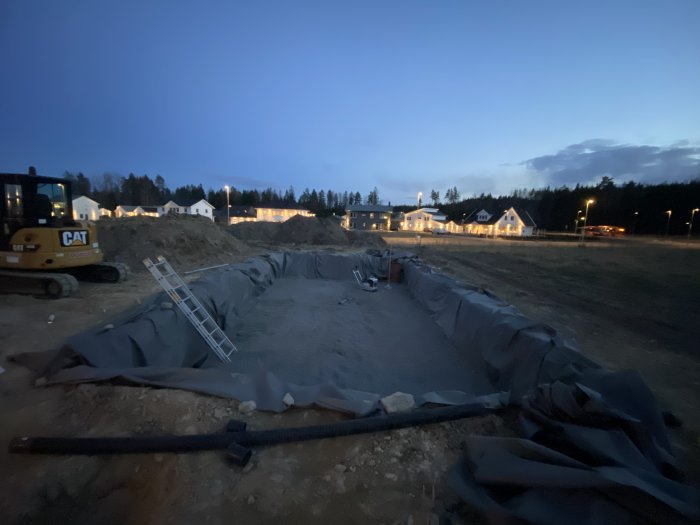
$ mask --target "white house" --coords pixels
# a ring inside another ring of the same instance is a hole
[[[512,206],[499,216],[490,213],[482,209],[476,215],[474,220],[464,226],[465,233],[483,236],[519,236],[521,237],[532,236],[537,225],[528,212],[523,210],[517,210]]]
[[[73,210],[73,216],[74,220],[85,220],[96,221],[100,216],[99,207],[99,203],[85,196],[80,196],[72,200]]]
[[[297,215],[301,215],[305,217],[314,217],[315,215],[305,208],[293,202],[287,202],[273,201],[275,202],[262,203],[255,206],[255,209],[257,221],[276,222],[283,222]]]
[[[283,222],[297,215],[308,217],[314,217],[315,215],[305,208],[295,203],[274,201],[253,206],[239,205],[234,205],[230,206],[228,216],[230,225],[237,224],[243,222]],[[217,212],[220,219],[225,222],[227,215],[225,209]]]
[[[213,221],[214,221],[213,213],[216,208],[204,199],[202,199],[190,205],[188,213],[191,215],[198,215],[203,216]]]
[[[159,217],[164,213],[162,207],[156,206],[144,206],[122,205],[115,207],[114,216],[118,218],[136,216],[142,216]]]
[[[405,230],[421,232],[426,231],[437,231],[441,232],[457,230],[457,225],[451,221],[447,222],[447,216],[437,208],[421,208],[410,212],[406,212],[404,218],[401,229]]]
[[[171,213],[203,216],[213,221],[214,221],[214,206],[204,199],[201,199],[197,201],[181,201],[181,203],[177,203],[171,200],[162,206],[163,213]]]
[[[496,223],[497,235],[514,236],[522,236],[520,237],[532,236],[537,225],[528,212],[523,210],[518,211],[513,207],[508,208]]]

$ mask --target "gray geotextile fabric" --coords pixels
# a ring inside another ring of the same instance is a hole
[[[416,395],[417,403],[455,404],[480,402],[489,407],[521,406],[522,439],[468,437],[466,454],[450,475],[450,483],[463,499],[484,513],[495,524],[521,520],[534,523],[626,523],[641,517],[664,524],[679,516],[698,517],[697,492],[678,482],[679,474],[655,398],[636,372],[609,372],[580,354],[572,344],[562,340],[552,328],[533,321],[488,292],[441,275],[408,254],[392,256],[402,263],[406,286],[414,300],[432,317],[449,343],[468,358],[469,365],[490,387],[490,393],[466,383],[461,390],[440,390]],[[242,400],[254,400],[261,410],[283,411],[286,407],[281,398],[290,392],[297,406],[317,405],[364,416],[378,409],[380,394],[327,382],[303,385],[287,381],[265,369],[264,362],[255,373],[240,373],[219,363],[179,310],[162,306],[168,296],[160,294],[114,321],[112,330],[96,329],[70,338],[62,349],[45,354],[22,354],[14,359],[46,374],[49,383],[95,381],[119,379],[141,384],[185,389]],[[364,275],[386,278],[389,260],[385,253],[344,254],[292,252],[271,254],[211,272],[189,286],[229,336],[236,334],[236,325],[266,289],[280,278],[351,280],[354,267]]]

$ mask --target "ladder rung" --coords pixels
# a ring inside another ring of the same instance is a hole
[[[232,362],[229,357],[232,352],[237,351],[236,347],[198,300],[187,285],[169,264],[164,257],[158,256],[158,262],[154,263],[149,259],[143,260],[144,264],[160,285],[174,301],[193,326],[205,340],[208,345],[220,360],[224,362]],[[223,349],[222,345],[231,348],[227,354]],[[185,289],[181,296],[177,292],[180,288]],[[174,277],[173,282],[168,281],[168,277]],[[160,267],[164,267],[165,273],[160,272]],[[200,310],[201,319],[195,314]],[[213,330],[209,331],[213,324]]]

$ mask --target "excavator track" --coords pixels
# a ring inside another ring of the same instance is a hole
[[[130,274],[130,269],[128,265],[116,262],[101,262],[103,263],[94,264],[75,268],[70,270],[70,273],[78,279],[83,281],[96,282],[117,283],[126,280]]]
[[[105,262],[86,266],[63,272],[39,272],[10,270],[0,269],[0,293],[14,293],[48,297],[54,299],[68,297],[76,293],[79,288],[79,280],[93,282],[116,283],[126,280],[130,273],[129,267],[122,263]]]
[[[0,269],[0,290],[5,293],[17,293],[44,296],[56,299],[69,296],[77,292],[79,288],[79,284],[76,278],[70,274],[54,272],[31,272],[7,270]]]

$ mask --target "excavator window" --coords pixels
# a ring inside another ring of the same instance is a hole
[[[63,218],[67,217],[67,204],[66,193],[64,185],[60,183],[44,183],[37,186],[35,201],[35,213],[37,218]]]
[[[5,184],[5,189],[6,211],[8,218],[23,218],[23,199],[22,186],[18,184]]]

